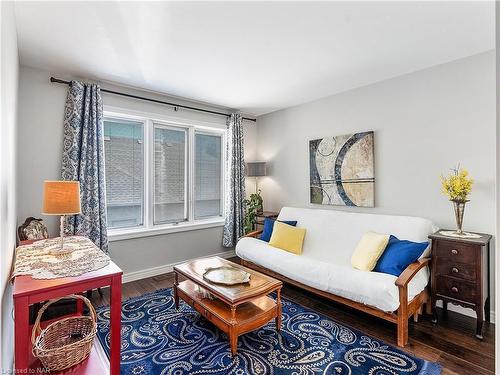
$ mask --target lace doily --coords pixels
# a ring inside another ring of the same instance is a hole
[[[16,258],[12,278],[21,275],[30,275],[36,279],[51,279],[63,277],[73,277],[102,268],[109,264],[110,258],[91,241],[87,238],[79,236],[70,236],[64,238],[64,246],[65,252],[59,254],[57,253],[60,247],[60,237],[34,242],[33,244],[20,246],[16,249]]]
[[[440,234],[444,235],[444,236],[460,238],[481,238],[481,236],[473,233],[463,232],[463,234],[459,234],[454,231],[440,231]]]

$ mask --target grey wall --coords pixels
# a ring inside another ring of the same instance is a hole
[[[63,113],[67,86],[49,83],[51,73],[21,66],[19,89],[19,103],[21,110],[19,116],[19,143],[18,156],[19,160],[18,187],[18,222],[22,221],[28,216],[40,217],[42,198],[42,187],[44,179],[58,179],[60,175],[63,129]],[[222,227],[140,238],[131,240],[114,241],[110,245],[111,258],[127,273],[135,272],[150,268],[157,267],[179,261],[225,251],[221,246],[222,236]],[[108,94],[103,94],[104,105],[126,108],[132,110],[168,115],[174,115],[195,120],[215,122],[222,126],[226,118],[189,111],[174,112],[172,108],[162,105],[115,96]],[[106,84],[102,87],[179,103],[194,104],[179,99]],[[255,123],[246,123],[247,141],[245,151],[249,158],[254,157]],[[57,218],[44,217],[48,224],[51,235],[58,235]],[[67,79],[71,77],[61,77]]]
[[[260,182],[266,208],[276,210],[286,205],[428,217],[442,228],[453,228],[455,224],[451,203],[440,193],[439,175],[447,172],[459,162],[468,169],[475,180],[470,202],[465,209],[464,229],[495,234],[495,156],[496,149],[495,132],[495,52],[491,51],[329,97],[306,104],[272,113],[258,118],[257,135],[257,156],[272,163],[271,175]],[[313,205],[309,204],[309,187],[308,140],[329,136],[358,132],[372,129],[375,133],[376,207],[366,209]],[[494,270],[494,260],[490,266]]]
[[[0,293],[1,299],[0,320],[1,356],[0,363],[1,373],[7,373],[12,368],[13,358],[13,322],[11,313],[12,309],[12,293],[11,284],[9,280],[16,240],[16,155],[18,81],[19,65],[16,28],[14,11],[12,2],[1,2],[0,8],[1,44],[0,57],[0,84],[1,88],[0,95],[0,221]]]

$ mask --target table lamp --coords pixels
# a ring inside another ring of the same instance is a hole
[[[262,177],[267,175],[267,173],[266,162],[248,162],[247,165],[246,171],[247,177],[254,177],[255,179],[255,191],[257,194],[258,190],[258,177]]]
[[[60,220],[60,251],[63,252],[64,242],[64,215],[75,215],[81,213],[80,192],[80,186],[79,181],[44,181],[44,198],[42,215],[61,215]]]

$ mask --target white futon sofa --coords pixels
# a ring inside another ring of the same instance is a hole
[[[419,242],[428,241],[427,236],[438,229],[428,220],[423,218],[347,212],[343,211],[287,207],[283,207],[277,220],[297,220],[297,227],[307,228],[302,255],[297,255],[271,246],[266,242],[259,240],[260,232],[255,232],[239,240],[236,247],[236,253],[241,259],[244,265],[315,293],[398,324],[398,346],[405,346],[408,340],[408,319],[412,316],[417,320],[425,303],[430,310],[428,285],[429,281],[428,256],[430,252],[429,247],[417,262],[413,263],[398,277],[384,273],[360,271],[351,266],[351,255],[361,237],[368,231],[394,235],[399,238]]]

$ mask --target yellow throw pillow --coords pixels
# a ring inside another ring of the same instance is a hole
[[[365,233],[357,245],[351,257],[351,263],[354,268],[364,271],[372,271],[375,267],[379,258],[383,253],[388,243],[390,235],[380,234],[370,231]]]
[[[306,230],[305,228],[299,228],[277,221],[276,221],[274,225],[273,231],[270,239],[269,244],[270,245],[295,254],[300,255],[302,252],[302,248]]]

